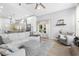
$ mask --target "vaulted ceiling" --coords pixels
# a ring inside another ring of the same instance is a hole
[[[59,11],[70,8],[74,7],[78,4],[72,3],[43,3],[43,5],[47,8],[43,9],[44,8],[38,9],[34,9],[33,3],[32,5],[27,5],[29,6],[31,11],[36,15],[38,16],[43,15],[50,13],[56,12]]]
[[[22,3],[22,4],[20,7],[18,3],[0,3],[0,16],[4,16],[7,17],[11,16],[18,17],[23,17],[31,15],[36,15],[37,16],[44,15],[50,13],[51,13],[62,10],[69,8],[75,7],[77,4],[75,3],[43,3],[43,5],[47,8],[43,9],[44,8],[39,9],[35,9],[35,4],[30,4],[32,3],[26,4],[27,3]]]

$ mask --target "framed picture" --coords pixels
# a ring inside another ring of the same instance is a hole
[[[61,20],[57,20],[57,22],[56,26],[65,25],[67,24],[64,24],[64,19],[59,19]]]
[[[61,19],[57,21],[57,24],[64,24],[64,19]]]

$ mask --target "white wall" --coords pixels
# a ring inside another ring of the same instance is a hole
[[[9,27],[8,27],[10,24],[10,20],[7,18],[0,18],[0,33],[4,32],[5,31],[9,30]]]
[[[75,22],[74,24],[75,20],[75,8],[72,8],[68,9],[57,12],[45,15],[39,16],[38,17],[39,20],[47,20],[47,18],[50,22],[50,28],[49,35],[50,33],[50,38],[52,38],[56,37],[59,31],[59,30],[64,29],[64,31],[73,32],[75,32]],[[62,27],[64,26],[56,26],[57,20],[59,20],[60,19],[64,19],[66,26]]]
[[[37,20],[36,16],[30,16],[32,17],[28,17],[27,20],[27,24],[31,24],[31,30],[34,32],[36,32],[36,20]]]
[[[79,4],[76,8],[76,36],[79,36]]]

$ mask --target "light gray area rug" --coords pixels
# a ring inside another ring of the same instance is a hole
[[[51,41],[47,41],[49,42],[41,42],[40,49],[38,55],[39,56],[47,56],[48,55],[48,51],[52,46]]]
[[[37,42],[33,41],[26,42],[24,45],[26,47],[24,47],[26,52],[26,56],[47,56],[48,55],[48,51],[52,46],[51,41],[50,40],[46,42],[42,42],[40,43],[38,44]],[[40,46],[38,45],[40,44]]]

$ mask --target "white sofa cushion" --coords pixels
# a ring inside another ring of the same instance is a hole
[[[8,34],[9,39],[13,41],[15,40],[19,40],[26,39],[28,36],[29,38],[30,33],[28,32],[23,32],[19,33],[14,33]]]
[[[60,35],[60,39],[65,40],[66,40],[66,36],[61,34]]]
[[[74,40],[75,36],[67,35],[67,40],[68,44],[72,44]]]

